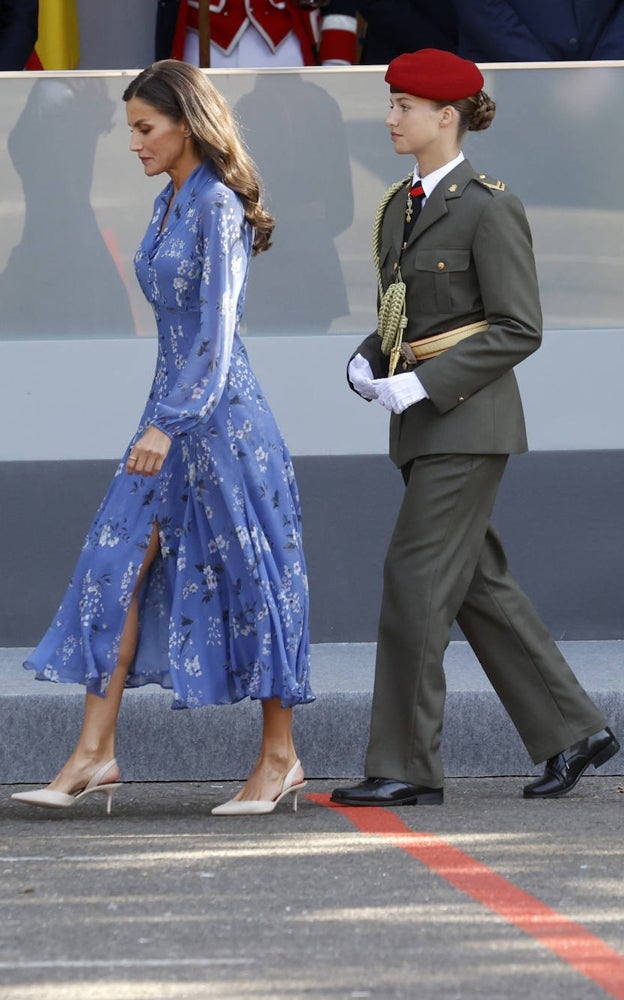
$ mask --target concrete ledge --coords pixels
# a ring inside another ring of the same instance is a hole
[[[236,705],[172,712],[170,693],[153,686],[125,693],[119,722],[117,754],[127,781],[235,780],[246,776],[254,760],[260,736],[260,705],[246,701]],[[310,778],[347,778],[361,775],[368,732],[375,648],[373,643],[313,645],[312,678],[318,701],[295,710],[295,734],[297,746]],[[49,782],[68,755],[78,735],[82,714],[84,689],[80,686],[38,682],[20,666],[30,649],[0,649],[0,784],[41,783]],[[452,642],[445,660],[448,687],[443,746],[445,769],[448,777],[528,775],[536,771],[520,740],[466,642]],[[621,740],[624,735],[624,640],[560,642],[558,646]],[[602,768],[600,774],[624,774],[624,753],[620,753]]]

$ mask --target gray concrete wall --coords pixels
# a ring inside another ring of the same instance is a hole
[[[116,72],[107,76],[7,75],[0,82],[0,426],[12,429],[0,437],[0,461],[112,459],[121,452],[142,408],[154,364],[154,321],[133,277],[133,257],[163,179],[146,180],[137,159],[128,153],[128,133],[121,96],[129,75]],[[387,433],[385,413],[345,392],[344,363],[352,349],[375,325],[375,282],[370,253],[371,217],[384,188],[410,166],[394,155],[382,123],[388,96],[380,69],[213,73],[215,81],[239,111],[252,153],[261,164],[269,201],[278,218],[273,248],[252,263],[244,331],[254,364],[293,453],[300,455],[384,453]],[[475,164],[502,178],[524,198],[533,231],[545,320],[544,347],[518,369],[533,450],[617,449],[624,448],[624,400],[619,383],[624,361],[624,250],[624,196],[618,172],[624,151],[624,127],[620,110],[624,66],[553,67],[486,70],[488,85],[500,107],[493,128],[470,139],[466,149]],[[600,145],[601,157],[589,164],[588,152]],[[46,435],[39,434],[40,415],[46,415]],[[75,419],[91,412],[106,419]],[[587,94],[595,97],[587,114]]]

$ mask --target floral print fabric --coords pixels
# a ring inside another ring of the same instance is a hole
[[[90,528],[72,580],[53,623],[25,665],[43,679],[85,683],[89,691],[104,694],[118,658],[121,633],[154,525],[160,535],[160,552],[141,587],[139,644],[127,682],[131,687],[155,681],[174,690],[174,708],[235,702],[247,696],[264,699],[278,697],[284,708],[314,699],[309,684],[308,587],[301,538],[299,498],[290,455],[253,373],[239,333],[253,235],[236,195],[219,181],[211,167],[204,164],[193,172],[179,191],[161,231],[173,192],[171,183],[156,200],[153,217],[134,261],[139,282],[155,313],[158,330],[158,352],[154,380],[142,419]],[[152,423],[172,437],[171,448],[158,477],[127,476],[124,463],[132,445]]]

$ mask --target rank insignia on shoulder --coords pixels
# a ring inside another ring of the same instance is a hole
[[[500,180],[496,180],[491,178],[484,174],[480,174],[477,179],[485,186],[491,189],[500,191],[504,191],[506,187],[505,183]]]

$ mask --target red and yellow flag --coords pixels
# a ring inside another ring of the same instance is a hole
[[[39,0],[38,39],[33,53],[26,68],[50,70],[75,69],[78,65],[80,56],[79,47],[79,32],[76,0]]]

